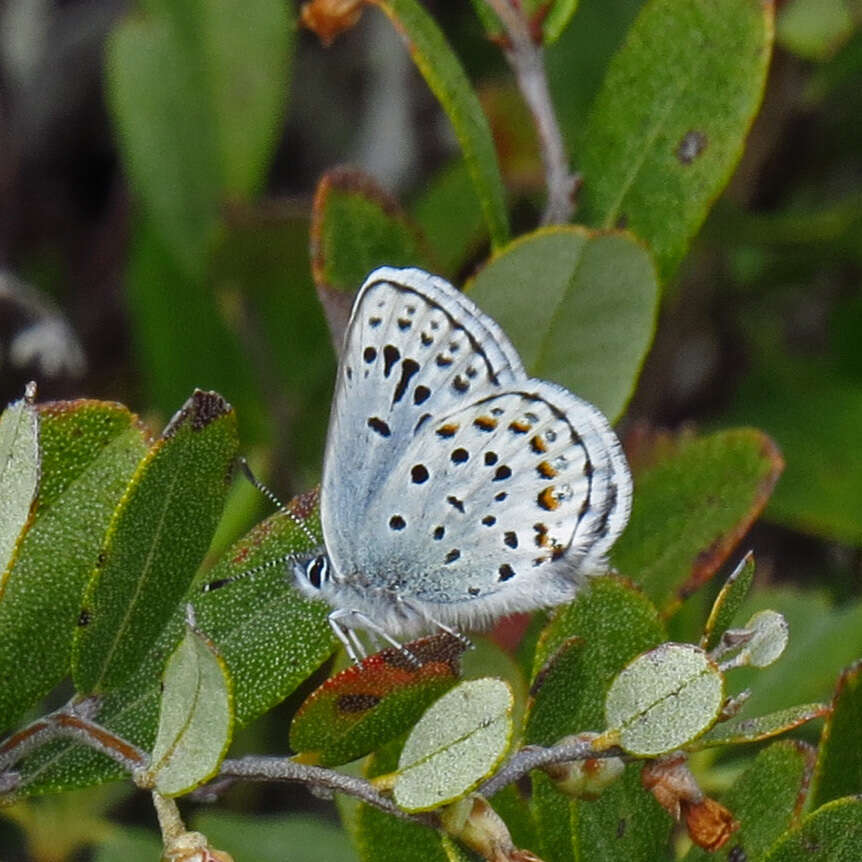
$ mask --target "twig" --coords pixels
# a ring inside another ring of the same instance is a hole
[[[0,777],[6,772],[6,781],[0,781],[2,792],[13,791],[17,785],[16,775],[9,771],[25,756],[37,748],[59,738],[71,738],[107,756],[128,770],[133,776],[147,765],[147,755],[130,743],[93,721],[92,717],[98,709],[98,701],[93,698],[68,704],[55,712],[37,720],[8,738],[0,746]]]
[[[388,798],[380,793],[369,781],[325,768],[301,764],[288,758],[253,756],[247,756],[239,759],[225,760],[222,764],[217,781],[226,778],[241,778],[268,781],[273,780],[294,781],[351,795],[379,809],[402,819],[408,819],[431,826],[437,826],[435,819],[427,815],[409,815]]]
[[[508,38],[503,50],[512,68],[525,101],[534,118],[538,134],[548,193],[547,203],[542,219],[543,224],[563,224],[570,220],[575,208],[574,198],[580,179],[570,171],[564,143],[549,91],[541,46],[536,44],[530,33],[528,24],[514,0],[485,0],[486,4],[494,11],[504,26]]]
[[[596,759],[621,756],[621,751],[617,748],[611,748],[598,751],[593,749],[588,739],[574,742],[563,742],[551,747],[527,746],[517,752],[492,776],[480,785],[477,792],[488,798],[494,795],[508,785],[521,779],[533,770],[547,765],[569,761]]]

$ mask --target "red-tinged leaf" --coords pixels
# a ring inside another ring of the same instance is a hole
[[[859,730],[862,725],[862,659],[841,673],[832,704],[831,712],[825,724],[819,748],[812,799],[813,808],[846,795],[858,793],[862,790],[862,750],[859,745]]]
[[[614,549],[613,562],[620,571],[637,582],[665,615],[669,615],[681,600],[692,594],[715,574],[764,508],[783,468],[783,460],[774,442],[766,435],[756,429],[743,428],[724,431],[701,437],[682,437],[677,440],[658,439],[660,454],[656,462],[641,470],[635,470],[635,493],[630,523]],[[645,464],[651,459],[640,450],[633,461]]]
[[[430,266],[429,257],[417,228],[411,223],[397,201],[380,187],[371,177],[355,169],[340,167],[327,172],[319,182],[313,203],[310,245],[312,272],[335,344],[339,349],[352,305],[354,293],[370,272],[381,265],[402,266],[413,265]]]
[[[411,727],[429,706],[456,682],[459,674],[459,659],[465,648],[464,642],[444,632],[404,645],[420,663],[417,667],[398,649],[388,648],[345,670],[328,680],[308,697],[295,716],[290,733],[290,743],[304,762],[330,766],[352,761],[378,748]]]

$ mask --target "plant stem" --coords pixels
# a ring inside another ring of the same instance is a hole
[[[620,756],[621,752],[617,747],[595,751],[587,739],[573,742],[563,742],[547,748],[538,746],[526,746],[511,756],[497,772],[478,787],[477,792],[486,797],[491,797],[506,786],[519,780],[533,770],[547,765],[569,761],[597,759]]]
[[[409,815],[396,806],[389,798],[383,795],[367,780],[347,775],[330,769],[302,764],[288,758],[253,756],[247,756],[243,758],[223,761],[219,775],[220,778],[241,778],[266,781],[271,780],[294,781],[351,795],[388,813],[403,819],[409,819],[428,825],[435,825],[434,819],[426,815]]]
[[[550,95],[541,45],[535,43],[521,9],[511,0],[485,0],[486,4],[495,12],[505,28],[507,40],[503,50],[514,72],[519,88],[536,124],[548,193],[542,224],[564,224],[570,220],[575,208],[574,198],[579,182],[578,176],[571,173],[563,139]]]

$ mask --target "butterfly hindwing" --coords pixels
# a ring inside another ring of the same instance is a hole
[[[602,570],[604,554],[627,519],[631,480],[615,439],[599,411],[550,383],[527,379],[518,386],[487,397],[442,418],[420,431],[368,510],[367,523],[378,542],[363,547],[360,565],[365,569],[403,578],[399,591],[424,603],[457,606],[453,618],[473,620],[508,610],[556,604],[571,597],[585,574]],[[440,608],[436,616],[453,617]]]

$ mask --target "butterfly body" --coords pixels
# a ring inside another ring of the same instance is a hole
[[[553,383],[530,378],[503,330],[450,284],[421,270],[381,268],[370,275],[357,295],[345,335],[330,420],[321,490],[322,551],[296,565],[297,582],[305,593],[327,599],[346,626],[372,624],[390,635],[412,635],[434,623],[472,629],[507,613],[557,605],[572,599],[588,575],[606,571],[605,555],[626,524],[630,508],[631,479],[620,445],[604,416],[596,408]]]

